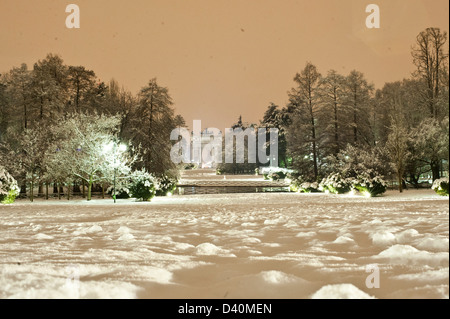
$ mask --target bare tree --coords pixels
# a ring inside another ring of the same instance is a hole
[[[424,84],[423,94],[422,95],[424,102],[427,106],[432,117],[436,119],[443,113],[439,109],[438,102],[440,97],[442,84],[445,84],[447,72],[445,70],[448,59],[448,49],[445,53],[445,45],[447,41],[447,33],[442,31],[438,28],[428,28],[420,33],[419,34],[416,39],[416,43],[412,50],[413,61],[417,68],[417,70],[414,75],[422,79]]]
[[[386,145],[387,150],[396,173],[398,181],[398,188],[399,192],[403,192],[403,179],[405,172],[406,160],[409,154],[408,149],[409,136],[408,131],[403,122],[400,116],[393,120],[390,129],[391,132],[388,138]]]

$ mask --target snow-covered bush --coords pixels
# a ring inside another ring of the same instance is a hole
[[[132,196],[133,197],[139,200],[145,201],[149,201],[155,196],[156,192],[156,185],[157,181],[152,175],[144,171],[137,171],[132,174],[131,179],[129,190]]]
[[[352,188],[352,184],[353,180],[350,178],[346,178],[343,174],[339,173],[334,173],[323,179],[319,185],[319,190],[336,194],[342,194],[350,192]]]
[[[288,169],[276,167],[267,167],[260,170],[263,175],[265,180],[270,180],[277,181],[283,179],[285,179],[288,175],[292,173],[293,171]]]
[[[303,180],[301,176],[300,176],[296,178],[291,178],[291,181],[289,187],[291,192],[299,192],[300,190],[300,185],[302,184]]]
[[[273,172],[268,175],[266,179],[270,180],[275,181],[281,180],[286,178],[286,174],[283,172]]]
[[[184,168],[186,170],[192,170],[197,168],[197,165],[193,163],[189,163],[185,165]]]
[[[157,179],[156,194],[156,196],[167,196],[173,194],[177,186],[177,180],[173,178],[168,177],[167,175],[163,175],[163,176]]]
[[[381,176],[371,177],[370,171],[360,174],[354,179],[352,183],[354,189],[357,189],[361,193],[369,197],[374,197],[382,194],[386,192],[387,188],[387,184]]]
[[[299,176],[295,178],[293,177],[291,182],[290,185],[290,189],[292,192],[305,193],[315,193],[320,192],[319,188],[319,184],[316,182],[306,182],[302,176]]]
[[[328,158],[329,163],[329,168],[332,174],[323,180],[320,186],[321,190],[339,194],[346,193],[352,190],[357,190],[365,195],[373,197],[384,193],[387,189],[387,185],[383,178],[382,174],[388,174],[389,172],[385,167],[385,155],[382,149],[378,148],[369,151],[349,145],[337,155]]]
[[[306,193],[315,193],[320,192],[319,187],[319,183],[315,182],[311,183],[309,182],[305,182],[299,185],[299,192]]]
[[[383,179],[383,178],[370,169],[367,171],[359,174],[355,177],[346,177],[346,175],[341,173],[334,173],[323,179],[319,186],[320,191],[328,192],[336,194],[344,194],[349,192],[353,190],[357,190],[361,193],[365,195],[370,197],[374,197],[382,194],[386,192],[387,188],[387,183]]]
[[[18,186],[17,181],[2,167],[0,167],[0,203],[5,204],[10,204],[14,202],[16,197],[19,195],[20,189]]]
[[[447,177],[445,178],[443,178],[435,180],[432,186],[432,189],[438,194],[442,196],[449,196],[449,178]]]
[[[365,173],[369,173],[371,177],[380,176],[387,176],[391,174],[390,165],[386,165],[388,158],[386,157],[385,150],[379,147],[369,150],[359,148],[349,145],[336,156],[331,156],[327,158],[328,174],[339,172],[346,177],[351,177],[355,178],[359,175]]]
[[[121,187],[116,187],[116,199],[127,199],[131,197],[130,190],[129,188],[124,186],[119,186]],[[114,190],[113,186],[112,186],[108,188],[107,192],[112,195],[113,195]]]

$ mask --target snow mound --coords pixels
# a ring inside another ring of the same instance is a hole
[[[243,243],[248,244],[256,244],[261,243],[261,240],[257,238],[251,237],[247,238],[246,238],[242,240]]]
[[[258,226],[258,224],[253,222],[245,222],[240,225],[243,227],[253,227]]]
[[[85,299],[133,299],[137,298],[137,294],[141,288],[130,283],[124,282],[102,282],[97,281],[93,282],[88,282],[80,285],[80,298]]]
[[[351,238],[347,236],[342,236],[338,237],[335,241],[332,242],[335,244],[352,244],[356,242]]]
[[[125,226],[121,226],[117,229],[116,233],[122,234],[126,234],[131,233],[131,229]]]
[[[137,294],[141,288],[125,281],[95,281],[86,279],[80,280],[70,275],[78,274],[80,279],[86,274],[92,273],[97,274],[102,274],[102,269],[95,267],[77,267],[72,270],[63,267],[33,266],[24,265],[20,267],[12,266],[8,266],[2,269],[3,276],[0,279],[0,287],[7,289],[1,294],[2,298],[21,299],[38,299],[42,298],[49,299],[120,299],[137,298]]]
[[[437,253],[431,253],[427,251],[422,251],[415,248],[409,245],[399,245],[397,244],[385,250],[378,254],[375,258],[387,258],[391,264],[402,264],[425,265],[432,266],[434,267],[443,265],[448,266],[449,261],[449,257],[448,253],[441,252]]]
[[[136,268],[132,268],[133,278],[135,279],[155,282],[161,284],[172,284],[173,273],[169,270],[157,267],[151,266],[143,266]]]
[[[275,225],[285,222],[285,220],[284,219],[280,217],[281,218],[273,219],[267,219],[264,221],[264,225]]]
[[[311,231],[309,232],[299,232],[295,237],[301,238],[306,237],[312,237],[318,234],[315,233],[317,232]]]
[[[379,218],[375,218],[370,221],[366,223],[368,224],[371,225],[382,225],[383,223]]]
[[[184,243],[176,242],[174,246],[175,249],[178,250],[186,250],[191,249],[196,247],[190,244],[186,243]]]
[[[87,229],[86,232],[87,234],[91,234],[101,232],[103,231],[103,228],[101,226],[97,225],[93,225],[93,226]]]
[[[417,244],[417,248],[419,248],[425,250],[436,252],[448,252],[449,250],[449,239],[447,238],[437,238],[429,237],[422,240]]]
[[[73,233],[74,236],[77,236],[86,235],[86,231],[82,229],[77,229],[79,230],[75,230]]]
[[[199,256],[209,256],[230,257],[235,257],[237,256],[233,254],[228,251],[228,250],[220,248],[213,244],[209,243],[202,243],[195,247],[195,254]]]
[[[389,246],[396,243],[396,236],[390,232],[386,231],[379,231],[369,235],[369,236],[372,240],[373,244],[379,246]]]
[[[135,238],[132,234],[128,233],[125,233],[119,237],[118,240],[125,241],[130,240],[134,240]]]
[[[275,247],[280,247],[282,246],[278,243],[263,243],[262,245],[266,247],[277,248]]]
[[[39,233],[33,236],[33,238],[40,240],[50,240],[55,238],[52,236],[47,235],[43,233]]]
[[[32,225],[32,229],[35,233],[36,232],[42,229],[43,228],[42,225]],[[31,227],[31,224],[30,225]]]
[[[217,255],[223,252],[223,250],[213,244],[209,243],[203,243],[196,246],[196,254],[199,255],[204,255],[208,256]]]
[[[268,283],[277,285],[282,284],[287,284],[295,281],[293,277],[283,272],[279,271],[271,270],[272,271],[267,271],[261,272],[261,275],[264,281]]]
[[[415,238],[419,236],[419,232],[417,230],[413,229],[409,229],[397,234],[396,235],[396,239],[398,244],[404,244],[411,243]]]
[[[376,299],[363,291],[351,284],[337,284],[335,285],[328,285],[321,288],[311,296],[312,299]]]
[[[283,225],[284,227],[289,228],[293,228],[298,227],[298,225],[295,221],[291,220],[289,221]]]
[[[419,273],[403,274],[395,276],[394,278],[398,280],[418,281],[426,283],[445,281],[448,283],[449,277],[449,268],[447,267],[448,268],[444,268],[436,270],[430,270]]]

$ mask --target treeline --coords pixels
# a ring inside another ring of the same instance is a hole
[[[362,152],[370,155],[366,158],[383,163],[380,174],[389,177],[396,176],[401,190],[405,182],[418,186],[419,178],[424,174],[431,174],[433,180],[439,179],[443,173],[448,170],[449,148],[449,78],[447,33],[435,28],[429,28],[417,35],[417,41],[412,48],[412,60],[417,69],[409,79],[385,84],[383,88],[377,90],[362,73],[355,70],[346,75],[341,74],[333,69],[322,75],[314,64],[308,62],[302,71],[296,74],[294,80],[295,86],[288,92],[289,102],[283,107],[273,104],[269,106],[260,125],[266,127],[275,127],[280,130],[279,153],[281,166],[295,169],[305,180],[318,181],[329,174],[339,156],[349,159]]]
[[[39,184],[41,193],[43,184],[64,185],[70,184],[77,188],[81,185],[89,185],[90,181],[101,182],[103,186],[112,183],[111,173],[104,167],[105,147],[108,143],[128,145],[126,152],[133,170],[144,170],[156,176],[162,176],[172,170],[174,166],[170,159],[170,133],[175,127],[184,126],[184,119],[175,113],[172,99],[167,88],[158,85],[157,80],[152,79],[135,95],[125,90],[114,79],[107,83],[101,81],[96,77],[95,72],[82,66],[70,66],[65,64],[59,55],[49,54],[46,58],[35,63],[30,70],[25,63],[0,75],[0,163],[18,182],[23,192],[30,191]]]

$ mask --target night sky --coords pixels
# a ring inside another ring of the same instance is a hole
[[[52,0],[0,0],[0,73],[24,62],[31,68],[33,63],[51,53],[60,54],[67,65],[82,65],[95,71],[98,77],[106,82],[113,78],[134,94],[153,77],[157,77],[160,85],[168,87],[175,103],[176,112],[184,116],[190,127],[194,119],[202,120],[203,127],[216,127],[222,130],[235,122],[240,114],[246,122],[259,122],[270,102],[283,105],[287,102],[287,91],[294,85],[293,78],[310,60],[324,75],[331,68],[345,75],[356,68],[380,89],[384,83],[409,77],[414,69],[410,51],[418,33],[428,27],[439,27],[448,32],[449,5],[447,0],[422,1],[418,0],[322,0],[318,1],[288,0],[131,0],[74,0],[70,1]],[[364,8],[371,3],[379,4],[381,12],[381,29],[366,29],[365,22],[367,15]],[[79,5],[81,12],[81,29],[67,29],[65,7],[71,3]]]

